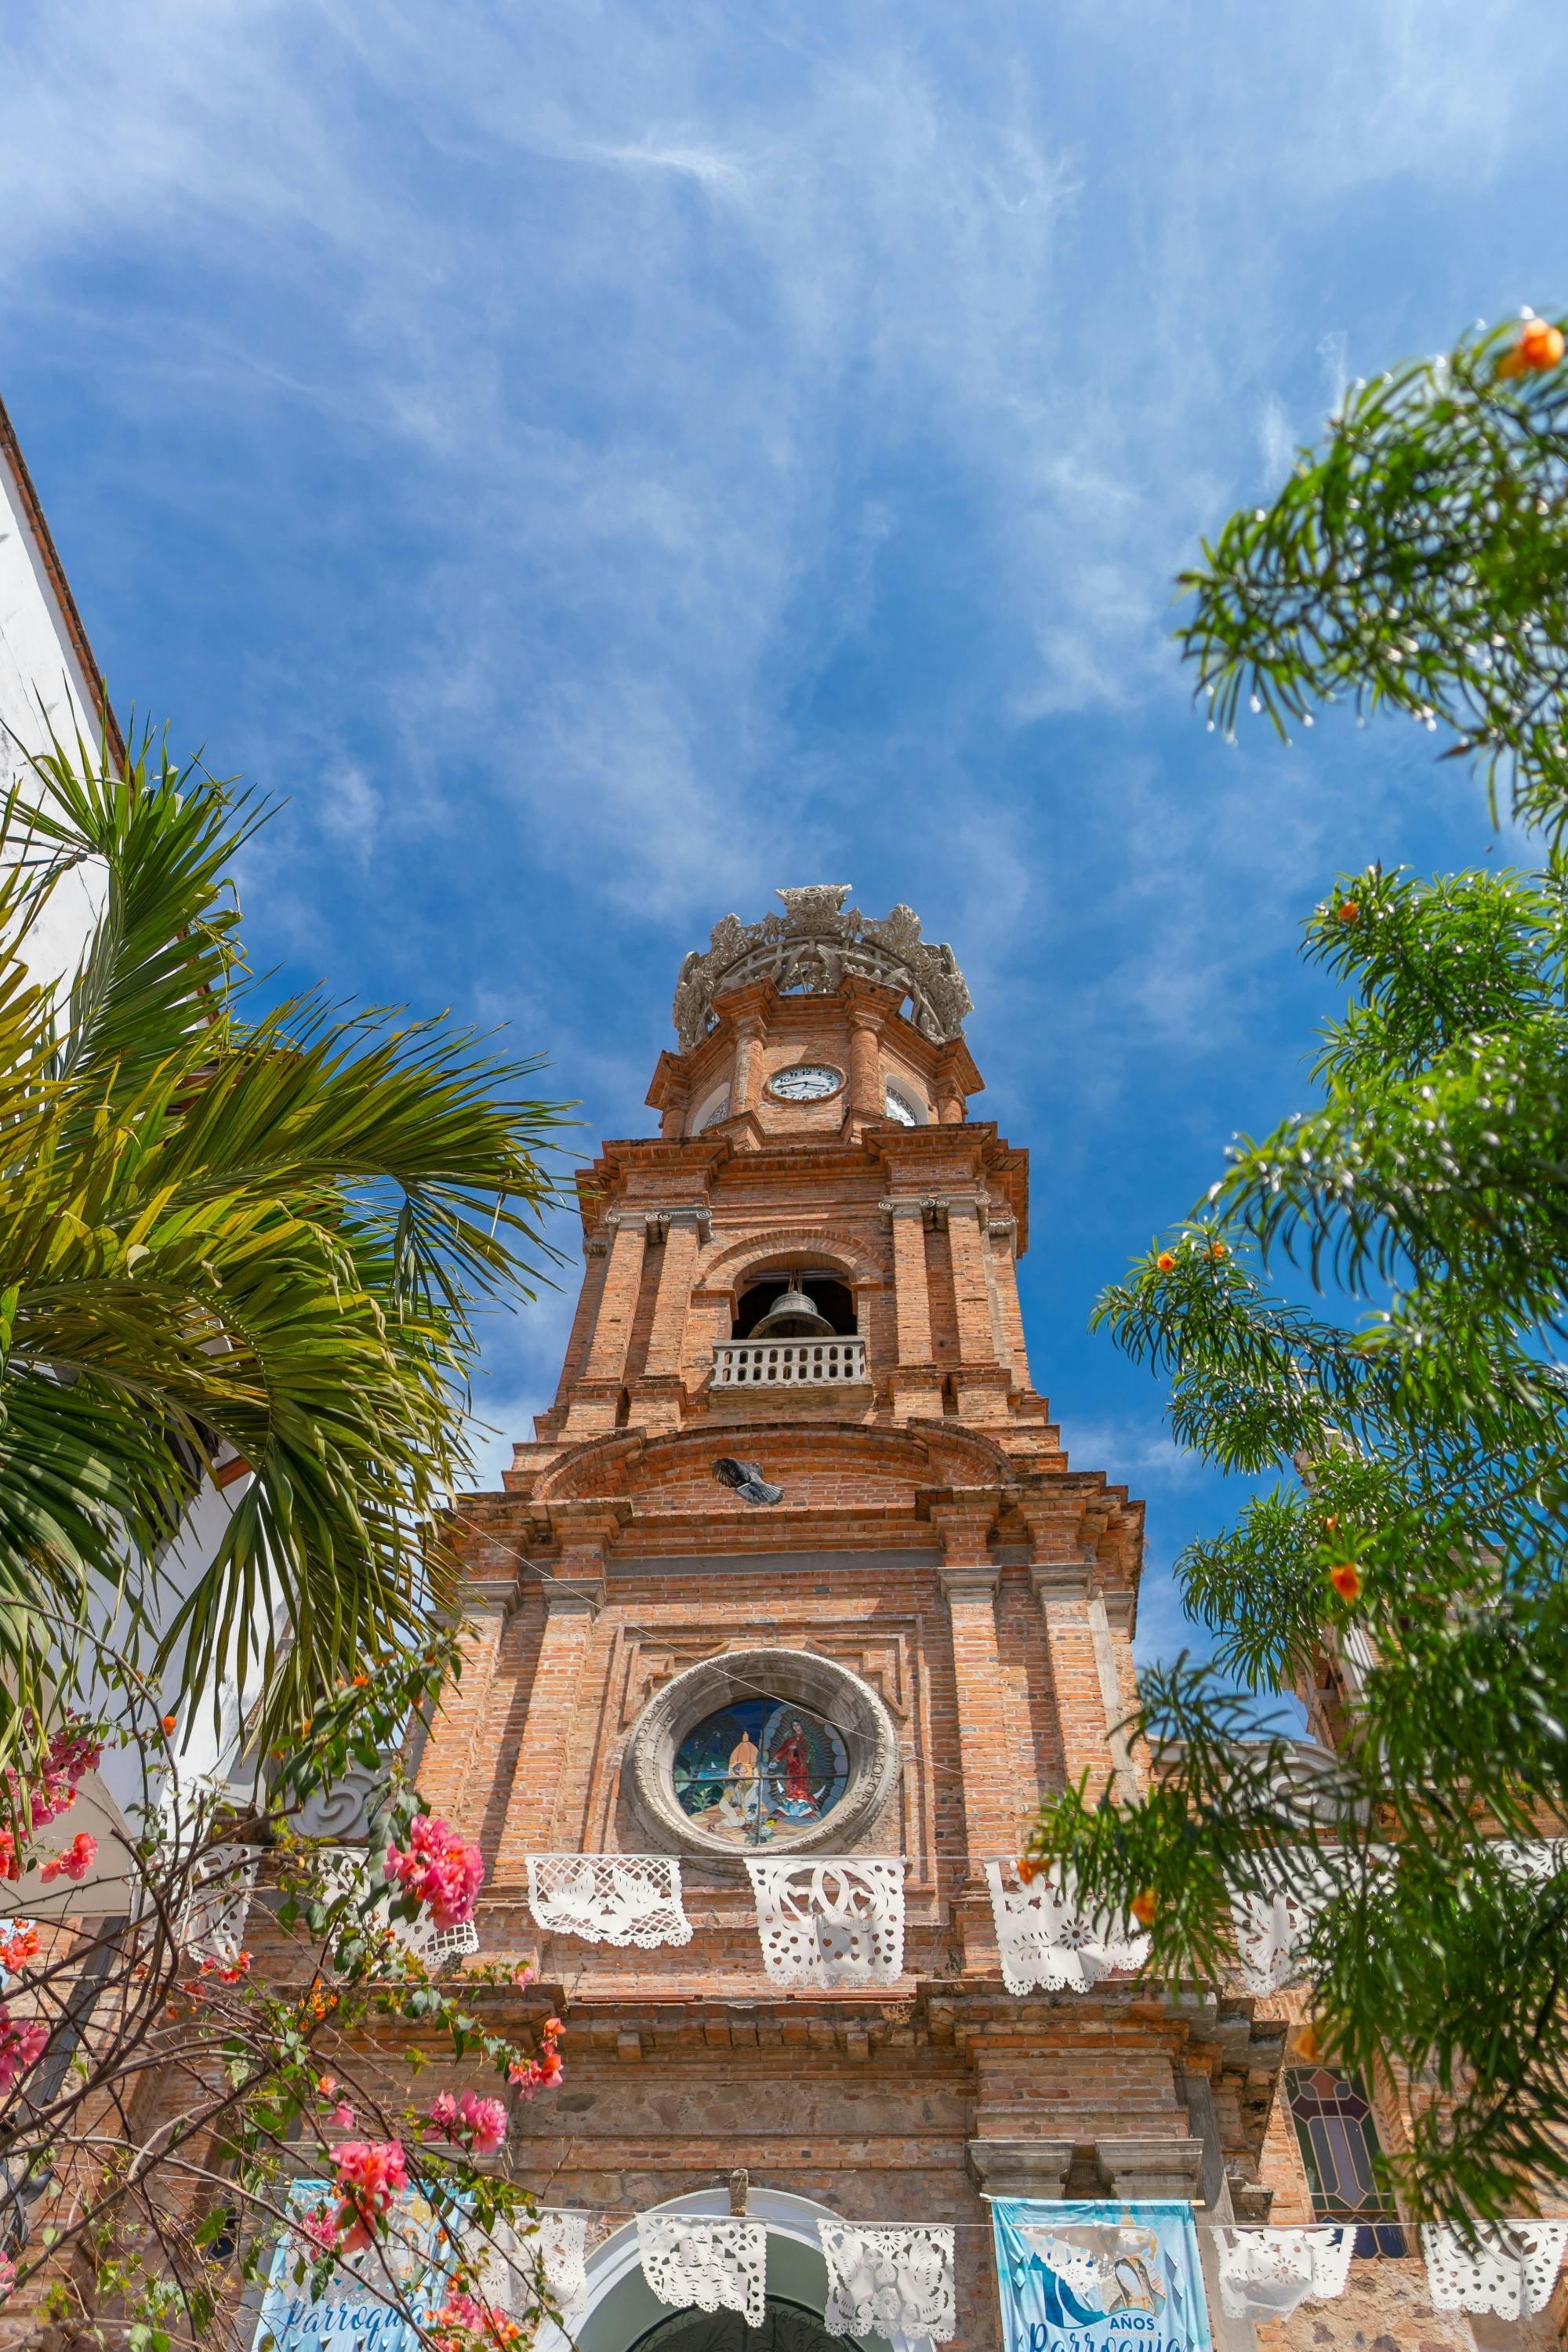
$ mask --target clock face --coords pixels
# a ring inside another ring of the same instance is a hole
[[[805,1102],[823,1099],[837,1093],[844,1083],[842,1073],[830,1066],[802,1064],[779,1071],[770,1080],[770,1090],[774,1096],[787,1101]]]
[[[889,1084],[885,1096],[885,1111],[888,1118],[910,1128],[919,1126],[921,1122],[914,1104],[898,1089]]]

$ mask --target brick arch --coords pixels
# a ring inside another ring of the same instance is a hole
[[[807,1254],[825,1264],[835,1263],[844,1269],[851,1285],[888,1282],[890,1271],[889,1261],[851,1237],[816,1227],[800,1226],[752,1236],[720,1248],[700,1267],[695,1288],[708,1290],[737,1289],[751,1272],[766,1272],[769,1261]]]

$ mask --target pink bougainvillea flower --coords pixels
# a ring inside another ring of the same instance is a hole
[[[321,2252],[335,2252],[338,2242],[338,2227],[335,2219],[325,2206],[312,2209],[300,2217],[297,2226],[308,2242]]]
[[[40,1882],[50,1883],[63,1875],[77,1884],[83,1879],[96,1858],[98,1850],[96,1839],[89,1832],[80,1832],[74,1838],[69,1847],[43,1864],[39,1871]]]
[[[355,2119],[355,2111],[347,2100],[341,2100],[330,2110],[327,2119],[330,2126],[335,2129],[345,2130],[352,2128]]]
[[[47,2027],[37,2021],[23,2021],[11,2017],[5,2005],[0,2002],[0,2094],[8,2093],[36,2065],[50,2040]]]
[[[479,2096],[470,2091],[464,2093],[459,2105],[458,2113],[468,2144],[477,2154],[491,2154],[505,2142],[508,2120],[506,2107],[500,2100]]]
[[[395,2197],[408,2187],[406,2163],[402,2145],[395,2140],[387,2142],[342,2142],[333,2152],[341,2203],[336,2218],[342,2250],[351,2252],[368,2245]]]
[[[16,1921],[0,1932],[0,1967],[9,1973],[16,1973],[31,1959],[37,1957],[40,1949],[40,1939],[36,1928],[30,1922]]]
[[[524,2340],[518,2322],[468,2293],[452,2292],[433,2324],[433,2333],[448,2352],[463,2352],[463,2347],[495,2347],[498,2352],[510,2352]]]
[[[427,1908],[437,1928],[461,1925],[472,1917],[474,1902],[484,1877],[484,1865],[478,1848],[458,1838],[446,1821],[420,1813],[411,1822],[407,1850],[391,1844],[383,1864],[386,1878]]]
[[[451,2138],[456,2136],[458,2122],[458,2104],[451,2092],[438,2094],[428,2110],[428,2120],[444,2137]]]

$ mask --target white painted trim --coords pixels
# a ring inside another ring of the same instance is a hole
[[[654,2325],[672,2315],[672,2308],[656,2298],[642,2274],[636,2220],[624,2224],[590,2253],[586,2261],[587,2296],[565,2314],[570,2335],[556,2323],[546,2322],[535,2341],[540,2352],[626,2352]],[[768,2231],[767,2291],[821,2315],[826,2307],[829,2284],[817,2231],[817,2221],[848,2219],[804,2197],[752,2185],[747,2201],[747,2219],[764,2221]],[[658,2212],[727,2216],[731,2210],[727,2189],[718,2187],[673,2198],[647,2210]],[[845,2339],[846,2348],[863,2344],[869,2352],[934,2352],[926,2337],[889,2339],[869,2336]]]

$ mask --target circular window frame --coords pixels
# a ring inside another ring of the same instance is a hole
[[[853,1671],[812,1652],[773,1646],[727,1652],[685,1669],[651,1699],[630,1733],[623,1774],[637,1811],[665,1849],[741,1864],[745,1854],[849,1851],[879,1818],[893,1791],[900,1763],[899,1738],[892,1718],[878,1694]],[[681,1742],[705,1717],[735,1702],[762,1695],[802,1706],[834,1724],[850,1753],[850,1779],[843,1798],[820,1822],[756,1847],[744,1847],[700,1830],[680,1805],[674,1790],[673,1763]]]
[[[844,1093],[847,1081],[846,1074],[835,1065],[825,1061],[802,1061],[784,1067],[771,1074],[765,1083],[764,1092],[773,1100],[788,1108],[804,1108],[837,1099]],[[777,1080],[789,1076],[793,1070],[830,1071],[837,1081],[829,1092],[803,1098],[786,1096],[776,1092]]]

